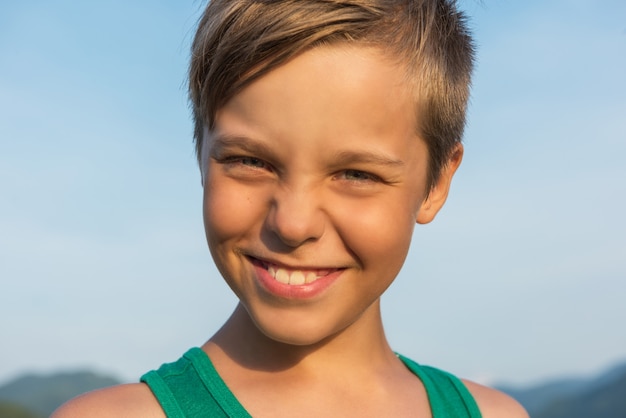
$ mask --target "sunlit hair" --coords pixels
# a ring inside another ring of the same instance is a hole
[[[432,187],[463,134],[473,60],[473,44],[464,15],[457,9],[455,0],[211,0],[202,16],[193,42],[189,74],[189,90],[195,126],[194,135],[197,155],[201,165],[203,130],[213,128],[217,111],[246,86],[273,69],[306,50],[321,45],[342,43],[378,47],[394,61],[406,68],[407,80],[402,80],[415,94],[418,125],[415,133],[425,141],[429,150],[428,187]]]

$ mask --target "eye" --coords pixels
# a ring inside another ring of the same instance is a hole
[[[236,165],[244,166],[252,168],[257,168],[261,169],[270,168],[269,164],[263,160],[255,157],[247,156],[232,156],[226,157],[218,161],[221,163],[230,166],[238,166]]]
[[[264,161],[258,158],[252,157],[236,157],[234,162],[238,162],[243,165],[259,168],[265,168],[267,165]]]
[[[356,182],[380,182],[381,178],[374,174],[363,171],[351,169],[347,169],[349,170],[345,170],[337,175],[337,178],[349,181]]]

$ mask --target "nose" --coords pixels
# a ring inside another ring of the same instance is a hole
[[[303,188],[294,189],[282,188],[274,194],[266,220],[266,227],[273,237],[284,245],[293,248],[300,246],[305,243],[315,241],[321,237],[324,231],[325,221],[320,199],[314,191]]]

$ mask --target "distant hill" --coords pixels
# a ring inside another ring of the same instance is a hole
[[[47,417],[57,408],[66,401],[82,393],[121,383],[116,379],[107,376],[103,376],[87,371],[68,373],[60,373],[49,375],[39,375],[31,374],[22,376],[0,386],[0,407],[11,408],[10,404],[24,407],[35,415],[18,415],[20,412],[14,412],[12,416],[5,410],[0,409],[0,417],[27,417],[36,416]]]
[[[598,418],[615,418],[626,417],[626,373],[625,373],[615,381],[611,382],[599,387],[596,387],[573,396],[553,400],[547,406],[534,416],[534,418],[585,418],[589,417]]]
[[[40,416],[30,411],[23,406],[8,402],[0,401],[0,418],[41,418]]]
[[[532,418],[617,418],[626,417],[626,363],[622,363],[595,377],[586,379],[582,378],[561,379],[522,389],[504,385],[497,385],[497,388],[517,399],[527,410]]]

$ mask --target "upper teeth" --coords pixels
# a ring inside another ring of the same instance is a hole
[[[276,268],[272,266],[269,266],[268,269],[269,274],[273,276],[276,280],[284,284],[297,285],[301,285],[306,283],[310,283],[316,280],[319,276],[315,272],[309,271],[294,270],[290,271],[283,268]]]

